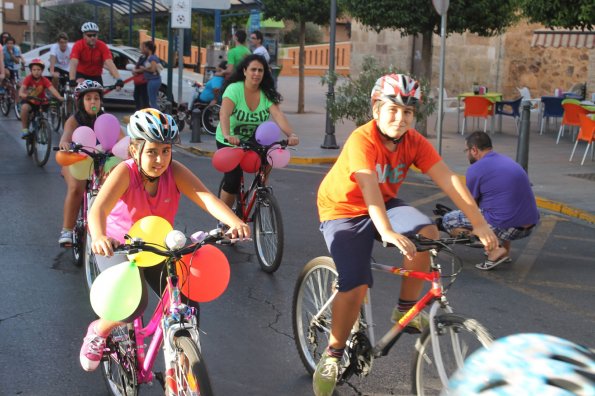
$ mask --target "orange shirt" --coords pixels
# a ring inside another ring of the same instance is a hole
[[[323,180],[319,188],[317,202],[319,213],[320,221],[355,217],[368,214],[368,210],[361,191],[354,177],[355,172],[366,169],[376,171],[380,188],[384,202],[396,197],[400,186],[404,180],[411,165],[416,165],[424,174],[434,165],[442,159],[434,148],[420,133],[413,129],[408,130],[398,145],[396,151],[390,152],[383,144],[375,121],[373,120],[355,130],[348,138],[336,162]]]

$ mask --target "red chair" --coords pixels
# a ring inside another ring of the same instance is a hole
[[[583,113],[579,114],[580,125],[580,129],[574,146],[570,157],[569,161],[572,161],[573,156],[577,147],[579,141],[585,141],[587,144],[585,152],[582,160],[581,165],[583,165],[588,152],[590,147],[592,151],[592,159],[593,157],[593,149],[592,145],[595,140],[595,121]]]
[[[492,117],[492,122],[493,120],[495,106],[494,102],[484,97],[480,96],[469,96],[464,99],[464,116],[461,133],[464,136],[466,122],[466,118],[469,117],[483,118],[485,120],[484,125],[484,132],[486,132],[487,125],[487,121],[488,117]]]
[[[557,145],[559,143],[560,137],[564,135],[564,127],[567,125],[571,127],[579,127],[580,125],[579,114],[588,114],[589,112],[583,107],[579,104],[581,103],[576,100],[571,99],[562,101],[562,106],[564,110],[562,120],[556,142]]]

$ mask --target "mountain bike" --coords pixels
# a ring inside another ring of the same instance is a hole
[[[462,366],[465,358],[475,350],[490,344],[493,339],[488,330],[477,321],[454,313],[446,297],[448,291],[462,269],[462,261],[449,246],[455,244],[478,245],[476,237],[443,238],[434,240],[417,235],[412,240],[416,245],[418,251],[430,251],[430,272],[415,271],[382,264],[372,261],[372,269],[396,275],[423,280],[431,284],[430,289],[377,343],[374,330],[376,325],[372,319],[372,309],[369,289],[360,314],[351,332],[340,366],[338,385],[346,382],[352,375],[365,376],[371,371],[373,360],[386,355],[403,333],[414,333],[407,326],[425,307],[429,306],[429,326],[416,341],[412,369],[412,391],[418,395],[438,395],[458,367]],[[309,373],[313,374],[317,363],[328,344],[331,327],[331,309],[334,298],[338,292],[337,281],[338,273],[331,257],[317,257],[306,264],[297,280],[294,291],[292,312],[294,339],[302,362]],[[443,285],[443,279],[448,279],[448,283]]]
[[[178,277],[176,265],[184,255],[192,253],[206,244],[229,244],[235,241],[227,238],[219,228],[208,233],[198,232],[189,237],[193,243],[179,248],[167,248],[135,239],[124,245],[115,249],[115,253],[133,254],[143,251],[155,253],[165,258],[166,280],[167,285],[148,325],[145,328],[141,315],[131,324],[120,326],[114,329],[106,341],[106,345],[100,366],[110,394],[116,396],[129,396],[138,394],[140,384],[153,382],[154,377],[160,382],[168,396],[179,395],[192,395],[211,396],[213,392],[204,358],[201,353],[197,309],[182,303],[178,286]],[[165,374],[151,372],[157,356],[159,348],[163,343]],[[145,337],[154,336],[149,344],[145,346]]]
[[[52,136],[46,114],[50,105],[54,101],[42,100],[38,99],[40,98],[28,96],[27,99],[31,106],[31,110],[29,114],[29,133],[25,140],[26,150],[28,155],[33,155],[37,165],[41,167],[47,163],[51,149]]]
[[[282,259],[284,246],[284,235],[281,209],[271,187],[266,185],[266,181],[270,168],[267,161],[268,152],[274,145],[285,149],[288,141],[280,141],[265,146],[249,141],[240,143],[239,147],[247,151],[255,151],[260,157],[260,165],[249,188],[246,189],[244,176],[241,177],[240,190],[232,209],[240,219],[247,223],[253,222],[253,237],[258,260],[261,268],[264,272],[273,273],[279,268]],[[220,196],[223,180],[222,180],[219,187],[219,196]]]
[[[17,119],[20,120],[21,118],[20,112],[21,108],[21,102],[18,94],[20,87],[20,78],[18,73],[12,73],[13,77],[8,76],[2,81],[2,85],[5,91],[3,99],[0,103],[0,109],[5,116],[9,116],[8,115],[12,107],[14,108],[14,112]]]
[[[76,111],[75,98],[72,88],[65,82],[63,91],[61,93],[64,99],[60,107],[59,112],[59,116],[61,120],[62,127],[64,127],[65,123],[72,114]]]
[[[58,132],[63,121],[63,115],[65,113],[64,109],[68,108],[71,110],[69,114],[71,114],[74,110],[74,99],[71,94],[68,85],[68,76],[61,75],[58,79],[58,90],[64,98],[64,102],[60,103],[56,103],[56,105],[50,106],[48,114],[49,121],[52,128],[55,132]]]

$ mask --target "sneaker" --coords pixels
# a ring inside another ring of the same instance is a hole
[[[339,359],[331,356],[325,351],[317,365],[313,378],[313,391],[316,396],[331,396],[335,388],[339,369]]]
[[[68,247],[72,246],[73,242],[73,234],[71,230],[62,230],[60,234],[59,243],[60,247]]]
[[[429,327],[429,316],[425,311],[421,311],[415,318],[413,318],[405,328],[404,331],[410,333],[420,333],[424,330]],[[397,306],[395,306],[392,313],[391,320],[392,323],[397,323],[406,313],[398,310]]]
[[[96,320],[89,325],[80,353],[80,361],[82,368],[86,371],[92,371],[97,368],[102,358],[105,346],[106,339],[96,334],[95,329]]]

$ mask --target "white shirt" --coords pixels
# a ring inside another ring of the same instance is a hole
[[[254,49],[253,54],[255,54],[263,56],[267,62],[268,64],[270,61],[270,56],[267,50],[264,46],[260,46],[260,47]]]
[[[67,72],[69,71],[70,53],[71,53],[72,45],[71,43],[68,43],[67,48],[64,52],[61,51],[58,43],[54,43],[51,47],[49,52],[51,57],[51,55],[55,55],[56,59],[55,67]]]

